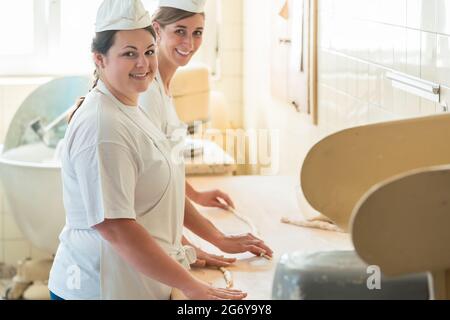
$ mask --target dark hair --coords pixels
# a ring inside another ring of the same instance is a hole
[[[115,37],[116,33],[121,30],[106,30],[108,31],[97,32],[95,37],[93,38],[91,46],[91,52],[94,53],[94,52],[106,55],[111,47],[114,45]],[[86,97],[81,97],[76,101],[76,106],[73,112],[69,116],[68,122],[70,123],[76,111],[80,108],[84,101]],[[94,79],[93,84],[89,92],[96,87],[99,79],[99,76],[96,68],[94,72]],[[156,41],[156,33],[151,25],[143,29],[151,33],[151,34]]]
[[[191,12],[175,8],[169,7],[159,7],[155,13],[153,14],[152,19],[153,22],[157,22],[163,28],[170,24],[174,23],[180,20],[188,18],[195,15],[196,13]],[[204,13],[200,14],[204,16]]]

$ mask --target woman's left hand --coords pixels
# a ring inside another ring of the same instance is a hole
[[[197,260],[190,266],[195,267],[228,267],[233,264],[236,260],[236,258],[226,258],[223,256],[216,255],[208,253],[204,251],[199,248],[195,248],[197,256]]]
[[[217,207],[222,209],[227,210],[229,206],[234,208],[234,204],[229,196],[225,193],[219,190],[211,190],[213,191],[198,192],[192,200],[198,204],[207,207]]]
[[[270,257],[274,256],[273,255],[273,251],[264,243],[264,241],[258,238],[250,233],[246,233],[248,234],[238,235],[226,236],[222,239],[216,244],[222,251],[229,253],[235,253],[250,252],[257,256],[266,255]]]

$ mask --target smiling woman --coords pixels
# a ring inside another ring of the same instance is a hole
[[[109,87],[111,92],[125,105],[137,105],[137,93],[144,92],[147,88],[157,69],[157,61],[155,53],[156,49],[156,44],[153,40],[157,37],[152,28],[148,28],[137,30],[125,30],[116,33],[112,40],[114,45],[105,53],[98,51],[94,51],[94,60],[98,70],[100,69],[104,77],[105,84]],[[145,43],[141,39],[148,39]]]
[[[94,73],[95,79],[92,90],[96,87],[101,73],[103,76],[103,81],[110,91],[125,105],[137,105],[137,94],[146,90],[157,69],[157,62],[155,54],[156,46],[155,40],[156,35],[152,27],[148,26],[147,28],[136,30],[109,30],[98,32],[92,42],[92,50],[96,69]],[[78,102],[74,111],[70,116],[69,123],[86,98],[82,97]],[[143,43],[141,39],[148,39],[143,49],[138,45],[134,45],[134,43]],[[145,53],[140,55],[140,51]]]

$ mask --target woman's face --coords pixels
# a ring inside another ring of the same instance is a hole
[[[137,102],[137,96],[142,92],[146,91],[151,81],[153,80],[158,67],[156,55],[156,43],[151,33],[143,29],[133,30],[118,31],[115,35],[114,45],[109,50],[105,56],[100,54],[94,54],[94,58],[97,65],[101,71],[102,79],[108,86],[112,92],[122,103],[133,105]]]
[[[163,28],[160,27],[156,21],[155,26],[160,38],[159,47],[159,54],[160,54],[173,65],[177,67],[186,65],[202,44],[203,36],[203,32],[205,20],[204,15],[200,14],[196,14],[191,17],[180,20],[172,24],[167,25]]]

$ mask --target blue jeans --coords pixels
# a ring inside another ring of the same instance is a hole
[[[50,293],[50,299],[53,300],[65,300],[60,297],[54,294],[53,292],[49,291]]]

